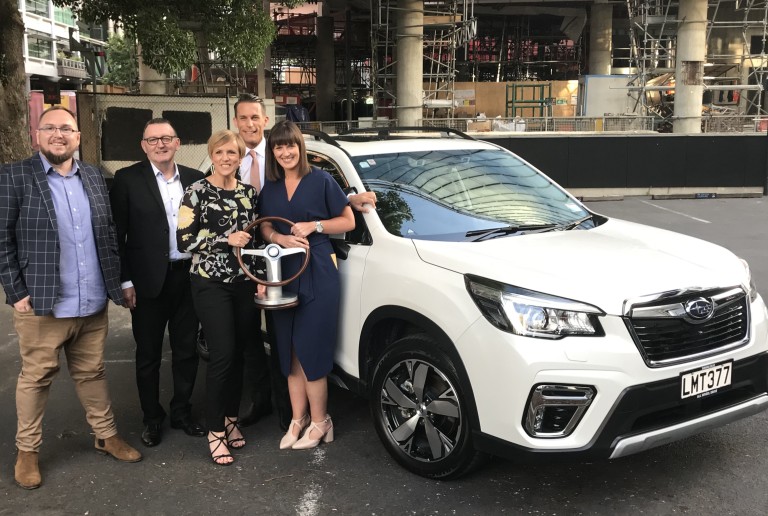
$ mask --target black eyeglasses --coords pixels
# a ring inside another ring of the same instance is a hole
[[[167,145],[171,143],[174,139],[178,138],[175,136],[164,136],[160,137],[151,137],[143,138],[143,141],[150,145],[157,145],[158,141],[162,141],[162,143]]]

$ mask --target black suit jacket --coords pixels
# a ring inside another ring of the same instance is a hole
[[[29,295],[35,315],[49,315],[59,294],[60,282],[59,267],[60,257],[58,225],[52,197],[47,178],[40,156],[36,154],[21,161],[0,166],[0,281],[7,296],[7,303],[11,305]],[[123,304],[119,278],[118,250],[115,240],[115,230],[110,210],[105,180],[100,170],[96,167],[77,161],[91,210],[91,220],[101,269],[109,298],[119,304]]]
[[[153,298],[160,294],[168,268],[170,230],[157,181],[149,161],[143,161],[117,171],[110,193],[113,213],[116,226],[121,263],[121,282],[132,281],[138,296]],[[194,182],[203,178],[203,172],[177,164],[182,185],[184,189]]]

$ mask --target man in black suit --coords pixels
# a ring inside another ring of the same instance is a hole
[[[172,428],[181,429],[189,436],[203,436],[207,431],[192,419],[190,401],[198,369],[196,345],[198,322],[192,302],[189,271],[192,257],[177,250],[176,231],[180,202],[186,187],[203,177],[202,172],[175,164],[174,156],[181,144],[176,132],[168,120],[157,118],[149,121],[145,127],[141,145],[148,159],[117,171],[110,194],[121,260],[121,283],[125,304],[131,309],[133,334],[136,344],[136,379],[145,427],[141,437],[144,444],[149,447],[158,445],[162,438],[162,422],[167,415],[159,401],[159,376],[165,330],[167,325],[172,356],[173,394],[170,404],[170,423]]]
[[[278,415],[278,422],[282,430],[286,431],[291,418],[291,411],[286,378],[280,372],[277,355],[273,350],[267,358],[261,336],[256,335],[252,344],[246,347],[244,357],[244,398],[250,401],[239,421],[242,426],[250,426],[272,412],[272,398],[274,394]],[[264,131],[269,120],[263,100],[250,94],[242,94],[234,106],[235,115],[233,121],[246,145],[246,157],[242,160],[239,172],[241,181],[253,185],[259,192],[265,180],[264,160],[266,153],[266,141],[264,137]],[[266,313],[267,330],[271,330],[271,315]]]

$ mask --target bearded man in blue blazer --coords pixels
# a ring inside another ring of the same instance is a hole
[[[120,268],[116,237],[105,180],[99,169],[73,158],[81,140],[75,115],[64,107],[54,106],[41,114],[37,134],[40,152],[27,159],[0,166],[0,282],[13,309],[13,319],[18,338],[22,364],[16,391],[17,419],[15,481],[21,488],[34,489],[42,484],[37,456],[42,442],[42,421],[51,383],[58,371],[60,350],[65,352],[70,375],[95,437],[95,450],[125,462],[137,462],[143,457],[118,435],[106,382],[103,350],[108,331],[107,299],[123,305],[119,278]]]

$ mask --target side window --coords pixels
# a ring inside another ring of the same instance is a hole
[[[346,191],[349,185],[346,179],[340,171],[339,168],[334,161],[327,157],[319,154],[316,154],[310,151],[308,154],[308,159],[310,164],[327,172],[333,177],[342,189]]]
[[[326,171],[333,177],[345,193],[350,193],[348,182],[337,164],[329,157],[311,151],[307,151],[308,159],[311,165]],[[367,245],[371,245],[371,238],[361,212],[354,211],[355,219],[355,229],[345,234],[345,242],[352,244]]]

